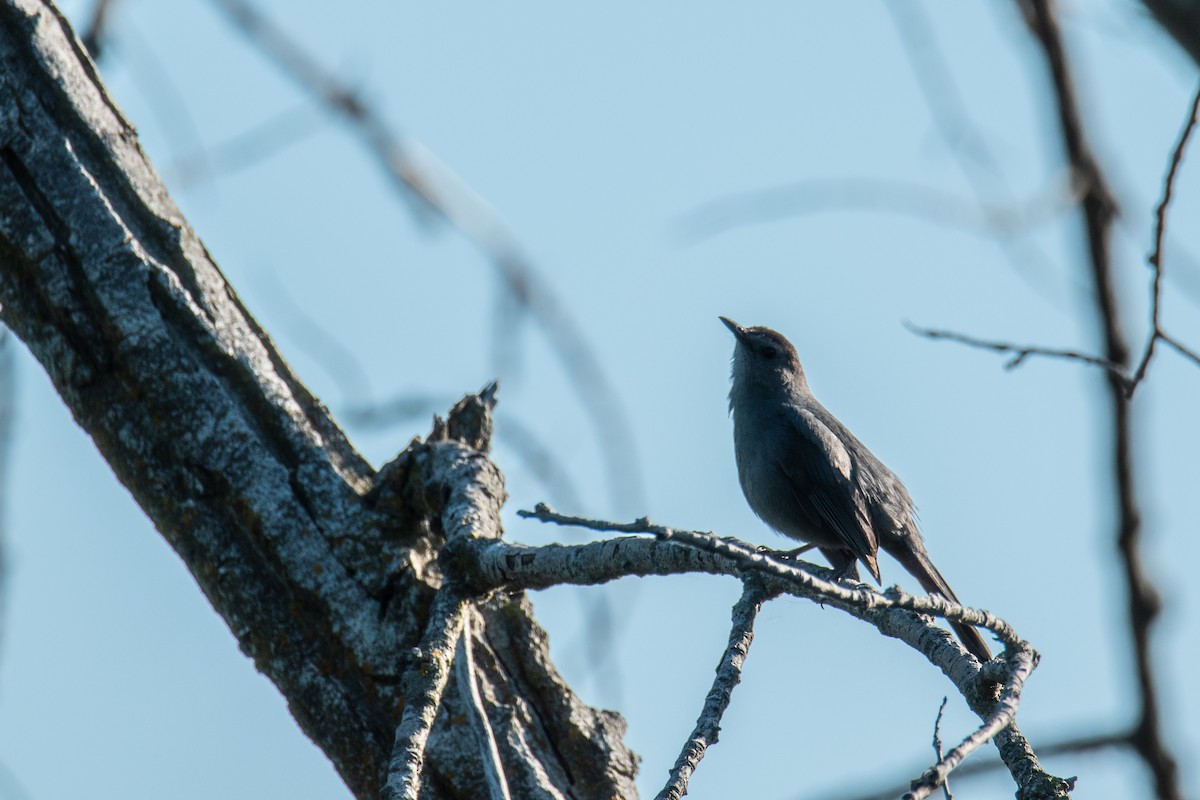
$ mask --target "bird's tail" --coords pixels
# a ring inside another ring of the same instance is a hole
[[[906,570],[916,578],[926,592],[938,594],[950,601],[962,605],[945,579],[938,570],[922,546],[917,546],[897,547],[889,552]],[[993,657],[990,647],[977,628],[958,622],[950,621],[951,626],[960,640],[968,651],[983,663],[990,661]]]

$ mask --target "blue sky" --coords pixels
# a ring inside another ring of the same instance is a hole
[[[964,105],[1000,169],[984,181],[990,205],[1035,209],[1007,251],[993,236],[928,213],[904,188],[899,207],[864,204],[862,185],[917,186],[957,199],[955,213],[971,216],[972,183],[938,131],[892,14],[883,3],[622,4],[578,7],[526,3],[484,4],[260,2],[259,7],[498,211],[596,352],[631,421],[645,496],[613,497],[605,482],[601,446],[543,330],[527,319],[512,326],[508,360],[497,361],[494,340],[497,280],[491,266],[453,230],[415,218],[353,135],[313,106],[204,1],[118,3],[102,75],[182,209],[238,292],[300,375],[341,420],[352,406],[422,393],[452,399],[501,376],[501,414],[538,433],[578,491],[581,514],[654,520],[784,547],[748,510],[737,485],[726,399],[732,339],[716,316],[778,328],[796,344],[816,395],[904,479],[917,502],[931,554],[963,600],[1007,618],[1044,656],[1028,685],[1019,720],[1033,742],[1125,725],[1136,709],[1115,555],[1100,374],[1080,365],[1034,360],[1007,372],[1000,357],[912,336],[905,321],[999,339],[1096,351],[1078,218],[1055,202],[1066,183],[1038,55],[1008,3],[921,4]],[[248,659],[57,398],[37,363],[20,351],[17,426],[7,524],[8,568],[0,669],[0,797],[348,797],[325,757],[298,732],[278,694]],[[913,772],[931,759],[932,722],[949,685],[917,655],[835,612],[787,598],[767,605],[721,737],[694,777],[690,797],[806,798]],[[680,577],[544,592],[533,598],[559,666],[587,701],[626,714],[629,744],[642,755],[642,795],[655,794],[701,708],[740,588],[731,579]],[[1095,146],[1123,204],[1114,253],[1134,342],[1144,337],[1152,215],[1169,155],[1197,82],[1196,69],[1132,2],[1066,3],[1063,22]],[[1163,351],[1135,402],[1148,558],[1168,605],[1155,641],[1168,733],[1194,794],[1200,689],[1189,677],[1200,652],[1194,511],[1200,370]],[[1165,322],[1178,338],[1200,347],[1199,180],[1194,152],[1180,176],[1166,259]],[[553,497],[517,452],[501,442],[495,456],[508,477],[507,536],[524,542],[584,541],[586,534],[516,519],[515,511]],[[1111,799],[1147,793],[1145,775],[1127,754],[1047,759],[1050,770],[1080,777],[1080,796]],[[712,204],[776,186],[797,212],[715,230]],[[378,466],[429,426],[424,416],[381,430],[346,425],[353,442]],[[251,162],[221,169],[221,143],[282,117],[287,142]],[[601,596],[615,627],[603,660],[587,646]],[[941,737],[956,742],[975,722],[952,696]],[[964,783],[972,797],[1011,797],[1010,782]],[[917,587],[892,560],[881,561],[885,582]],[[346,379],[347,356],[330,356],[330,340],[351,354],[362,378]],[[92,3],[64,2],[63,9],[80,25]],[[216,167],[196,174],[198,151]]]

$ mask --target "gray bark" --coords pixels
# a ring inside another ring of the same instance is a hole
[[[497,514],[504,497],[502,476],[486,457],[488,426],[470,418],[470,403],[434,441],[413,444],[377,475],[352,446],[321,404],[298,381],[241,303],[166,192],[67,22],[49,2],[3,0],[0,9],[0,316],[41,362],[76,420],[185,563],[244,651],[283,693],[298,724],[328,755],[356,797],[372,798],[379,792],[402,707],[400,679],[423,630],[432,598],[444,579],[437,556],[446,531],[468,517],[475,536],[500,536]],[[473,644],[480,687],[515,796],[601,798],[632,795],[636,758],[621,742],[624,724],[617,715],[583,706],[557,674],[526,600],[519,595],[486,602]],[[476,746],[452,676],[428,745],[423,798],[474,797],[486,792]]]

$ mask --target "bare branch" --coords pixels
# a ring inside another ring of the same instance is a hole
[[[1051,348],[1031,345],[1019,345],[1012,343],[978,338],[953,331],[925,328],[904,322],[905,327],[914,334],[934,340],[943,340],[955,342],[976,348],[988,350],[1003,354],[1012,354],[1013,358],[1005,364],[1005,369],[1013,369],[1020,366],[1030,356],[1044,357],[1076,361],[1102,368],[1126,384],[1130,382],[1121,366],[1106,359],[1071,350]]]
[[[644,517],[631,523],[618,523],[560,514],[541,503],[533,511],[519,510],[518,516],[603,531],[653,534],[660,542],[676,542],[719,557],[715,560],[697,560],[687,571],[714,571],[739,577],[746,571],[762,573],[769,578],[766,589],[819,600],[879,626],[885,623],[874,612],[886,608],[920,612],[991,629],[1006,647],[1006,651],[1028,649],[1009,624],[988,612],[962,606],[937,595],[915,597],[904,594],[896,586],[881,594],[865,584],[833,582],[834,571],[795,559],[781,560],[769,551],[764,551],[731,537],[721,538],[711,533],[676,529],[656,524]],[[592,568],[578,562],[579,554],[590,553],[609,563],[598,568],[603,581],[634,574],[661,574],[662,566],[632,563],[631,548],[620,552],[620,559],[603,559],[603,549],[589,550],[597,544],[613,545],[627,541],[618,540],[568,548],[553,545],[540,548],[524,548],[516,559],[511,545],[490,542],[479,558],[479,579],[501,585],[511,584],[525,588],[541,588],[559,583],[597,582]],[[667,557],[665,561],[685,562]],[[562,568],[570,561],[569,569]]]
[[[84,46],[94,61],[99,63],[103,55],[108,23],[115,0],[95,0],[89,20],[80,38]]]
[[[1073,753],[1084,753],[1098,750],[1132,746],[1130,731],[1124,730],[1083,736],[1069,736],[1062,739],[1042,744],[1037,748],[1042,757],[1050,757]],[[901,779],[880,784],[874,788],[847,793],[833,793],[825,795],[817,800],[893,800],[903,792]],[[959,782],[969,778],[977,777],[1005,769],[1003,761],[996,760],[977,760],[964,764],[954,771],[954,778]]]
[[[433,726],[454,659],[456,642],[460,639],[463,631],[466,600],[451,587],[443,587],[438,593],[430,610],[429,621],[419,647],[413,650],[403,679],[404,693],[404,712],[397,728],[386,779],[380,793],[384,800],[418,800],[425,753],[425,745]]]
[[[886,3],[882,6],[889,12],[905,46],[904,50],[930,113],[935,128],[970,186],[981,211],[989,217],[988,205],[997,196],[1002,204],[1013,205],[1016,198],[980,127],[971,116],[963,94],[954,78],[956,71],[945,57],[932,24],[921,2]],[[1035,280],[1049,275],[1053,262],[1031,238],[1016,235],[1027,226],[995,229],[995,242],[1016,273],[1038,291],[1045,291]],[[1080,188],[1068,174],[1064,188],[1057,190],[1056,208],[1041,208],[1045,203],[1035,200],[1025,204],[1024,217],[1033,218],[1039,214],[1049,219],[1052,211],[1063,211],[1076,205],[1080,198]]]
[[[760,581],[754,578],[744,580],[743,594],[732,609],[732,625],[727,646],[716,669],[716,675],[694,729],[671,771],[667,783],[657,796],[656,800],[680,800],[687,792],[688,783],[708,747],[718,742],[721,719],[731,700],[733,690],[740,683],[742,668],[753,640],[753,626],[758,612],[768,595]]]
[[[911,785],[910,792],[905,795],[906,800],[924,800],[940,786],[944,785],[950,773],[958,767],[966,757],[989,741],[1014,720],[1018,709],[1020,696],[1024,681],[1032,670],[1031,664],[1027,670],[1013,670],[1012,677],[1004,686],[994,709],[983,725],[961,742]]]
[[[1159,800],[1182,800],[1177,762],[1169,750],[1162,729],[1150,647],[1150,630],[1161,609],[1161,600],[1142,563],[1141,544],[1142,524],[1135,477],[1133,436],[1127,382],[1109,370],[1109,394],[1113,436],[1112,464],[1114,492],[1118,502],[1117,541],[1128,591],[1129,623],[1140,689],[1141,710],[1134,740],[1136,750],[1151,772]],[[1044,55],[1048,78],[1052,88],[1065,156],[1073,171],[1085,181],[1086,191],[1082,205],[1090,267],[1099,320],[1104,336],[1105,359],[1126,368],[1130,357],[1114,281],[1110,248],[1111,226],[1118,209],[1087,140],[1053,3],[1049,0],[1015,0]]]
[[[932,746],[936,757],[940,763],[943,758],[943,745],[940,732],[941,724],[946,706],[948,702],[948,697],[944,696],[939,708],[935,721],[932,742]],[[954,800],[948,780],[945,780],[942,785],[944,796],[947,800]]]
[[[1198,88],[1191,105],[1188,117],[1171,155],[1167,172],[1163,185],[1162,195],[1157,207],[1153,248],[1148,260],[1153,272],[1151,291],[1151,329],[1142,357],[1134,374],[1132,383],[1127,392],[1132,395],[1137,386],[1145,377],[1158,340],[1167,338],[1161,320],[1161,291],[1164,272],[1163,265],[1163,251],[1166,228],[1166,216],[1173,194],[1175,180],[1189,139],[1195,127],[1200,106],[1200,88]],[[1171,344],[1183,354],[1200,364],[1200,358],[1172,338]]]
[[[1143,5],[1150,10],[1161,26],[1185,48],[1193,60],[1200,65],[1200,4],[1189,0],[1142,0]]]
[[[853,177],[845,178],[804,180],[726,196],[704,203],[685,215],[679,224],[688,242],[716,236],[734,228],[810,214],[843,211],[870,211],[908,216],[933,223],[991,235],[1004,235],[1046,223],[1058,212],[1065,212],[1075,201],[1073,188],[1066,182],[1052,184],[1040,195],[1022,206],[974,205],[963,197],[911,182]]]
[[[484,542],[473,562],[478,571],[464,579],[473,587],[501,586],[536,588],[563,583],[594,583],[626,575],[667,574],[664,564],[682,565],[686,570],[738,575],[759,573],[768,592],[781,592],[816,600],[824,606],[838,608],[873,625],[884,635],[905,641],[948,676],[985,724],[962,744],[955,763],[992,735],[1024,798],[1066,797],[1071,783],[1043,771],[1031,747],[1012,721],[1023,682],[1036,666],[1038,656],[1004,621],[987,612],[963,607],[937,595],[913,597],[894,586],[882,595],[864,584],[835,583],[821,576],[832,576],[832,571],[799,561],[782,561],[738,540],[657,525],[644,518],[631,523],[616,523],[562,515],[541,504],[533,511],[518,511],[523,517],[599,530],[653,533],[659,541],[652,543],[630,538],[570,547],[518,548],[503,542]],[[993,630],[1006,647],[1001,657],[981,667],[948,632],[911,613],[936,616]],[[678,542],[698,551],[693,558],[660,546]],[[995,696],[995,683],[1002,684],[999,700]]]
[[[314,58],[244,0],[211,0],[251,42],[325,108],[345,120],[360,137],[392,183],[407,198],[417,200],[418,208],[448,223],[473,243],[492,265],[507,291],[536,320],[572,383],[581,404],[590,417],[604,455],[611,498],[615,508],[644,508],[643,489],[635,439],[619,395],[604,371],[598,357],[570,312],[526,255],[497,212],[426,149],[399,137],[381,116],[356,91],[325,71]]]

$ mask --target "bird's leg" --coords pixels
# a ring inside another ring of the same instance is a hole
[[[800,555],[813,549],[816,545],[809,544],[790,550],[782,551],[760,545],[756,549],[757,553],[771,555],[781,560],[788,561],[795,560]]]
[[[821,552],[829,562],[833,570],[832,578],[835,582],[847,579],[859,582],[858,559],[851,553],[846,551],[827,548],[821,548]]]

